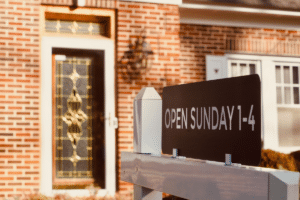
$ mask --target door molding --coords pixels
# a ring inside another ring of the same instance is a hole
[[[52,48],[68,48],[94,50],[105,50],[104,61],[104,94],[105,120],[105,144],[105,181],[106,189],[101,189],[98,193],[99,196],[110,195],[114,195],[116,191],[116,177],[115,170],[116,172],[115,159],[115,129],[111,121],[115,115],[115,82],[114,51],[114,42],[111,40],[102,40],[78,38],[52,37],[42,37],[41,46],[41,175],[40,192],[45,195],[52,196],[57,193],[68,193],[73,196],[89,196],[89,192],[87,189],[79,190],[53,190],[52,187]]]

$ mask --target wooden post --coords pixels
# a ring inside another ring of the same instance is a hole
[[[161,151],[162,127],[162,99],[153,87],[146,87],[141,90],[134,100],[134,151],[138,153],[149,153],[157,155],[161,155]],[[154,191],[154,190],[137,185],[134,185],[134,200],[162,200],[162,192]]]
[[[299,200],[299,172],[294,172],[290,171],[240,165],[234,163],[229,166],[225,166],[224,162],[209,161],[205,160],[186,158],[187,159],[174,158],[170,155],[155,156],[128,152],[121,152],[121,180],[159,191],[179,197],[191,200],[203,199],[224,200]]]

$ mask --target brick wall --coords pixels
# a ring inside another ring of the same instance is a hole
[[[154,87],[161,95],[163,87],[180,83],[180,67],[179,58],[180,52],[179,29],[179,15],[178,6],[130,2],[118,2],[118,10],[117,53],[118,66],[117,90],[118,88],[117,97],[118,101],[117,110],[119,120],[118,139],[118,162],[120,165],[120,151],[133,151],[133,100],[140,90],[144,87]],[[129,76],[126,65],[122,64],[122,59],[124,52],[129,50],[129,44],[135,42],[136,38],[140,35],[143,30],[145,30],[146,40],[150,44],[154,54],[152,58],[152,66],[150,70],[140,76]],[[120,184],[119,188],[121,192],[133,189],[131,184],[126,183],[119,180]]]
[[[39,0],[0,0],[0,197],[10,197],[23,194],[23,192],[33,192],[38,190],[39,186],[40,155],[39,102],[40,84],[39,75],[40,71],[39,64],[39,33],[38,29],[39,23]]]
[[[2,98],[1,114],[9,117],[2,116],[3,123],[2,130],[5,138],[1,140],[2,156],[0,160],[4,165],[0,172],[5,177],[1,183],[3,187],[0,191],[0,195],[7,197],[11,194],[20,194],[24,191],[37,191],[39,186],[39,128],[39,77],[38,4],[41,2],[35,1],[8,0],[0,1],[2,10],[0,14],[3,20],[7,14],[11,14],[10,18],[5,19],[1,40],[1,76],[1,87],[12,95],[3,93]],[[117,83],[118,96],[117,111],[119,116],[118,147],[118,155],[123,150],[132,151],[133,127],[133,99],[143,86],[153,86],[161,93],[164,86],[180,83],[180,70],[179,57],[180,53],[179,32],[179,15],[177,6],[151,4],[131,2],[117,2],[118,16],[117,60],[121,59],[128,47],[130,39],[134,41],[141,31],[145,30],[145,34],[154,52],[152,68],[146,74],[132,80],[127,79],[126,72],[122,65],[118,65]],[[42,3],[51,4],[61,4],[65,5],[70,1],[53,1],[43,0]],[[120,191],[132,189],[131,185],[124,182],[120,184]],[[94,7],[103,7],[96,1],[87,1]],[[15,13],[6,13],[7,5]],[[17,162],[11,163],[12,159],[16,158]],[[34,187],[26,187],[30,184],[35,184]],[[37,4],[31,7],[30,3]],[[11,99],[13,94],[16,100]],[[11,34],[12,30],[16,35]],[[118,164],[121,158],[118,157]]]
[[[180,24],[180,42],[181,56],[180,60],[181,64],[181,77],[182,83],[196,82],[205,80],[206,76],[205,63],[205,55],[223,55],[226,53],[251,53],[281,55],[287,55],[300,56],[300,46],[294,45],[300,42],[300,31],[290,30],[269,29],[257,28],[246,28],[234,27],[212,26],[202,25]],[[261,45],[258,48],[257,45]]]
[[[117,1],[116,5],[117,11],[117,39],[116,43],[117,51],[117,113],[119,120],[119,128],[117,134],[117,148],[118,155],[117,162],[120,168],[120,151],[133,151],[133,100],[142,87],[154,87],[161,95],[163,87],[170,85],[200,81],[205,80],[205,55],[222,55],[227,52],[242,52],[251,53],[256,52],[250,44],[246,49],[233,48],[231,41],[245,41],[249,44],[253,41],[259,41],[267,44],[268,41],[279,41],[294,42],[300,40],[300,31],[212,26],[179,24],[179,15],[178,6],[157,4]],[[39,76],[40,72],[39,61],[39,0],[0,0],[0,112],[0,198],[38,191],[40,178],[40,133],[39,126],[40,112],[39,103],[40,81]],[[123,59],[124,53],[129,50],[130,43],[134,43],[137,38],[143,31],[154,52],[152,58],[152,67],[140,76],[129,73],[127,66]],[[131,184],[120,181],[120,169],[118,169],[118,189],[124,194],[133,189]],[[58,2],[63,5],[67,0],[54,1],[50,0],[43,0],[44,3],[54,4]],[[262,52],[269,53],[267,45],[263,47]],[[101,6],[96,3],[95,7]]]

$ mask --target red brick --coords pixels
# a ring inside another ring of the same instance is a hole
[[[39,142],[39,139],[25,139],[25,142]]]
[[[139,8],[141,7],[138,5],[128,5],[128,8],[136,8],[134,9]]]
[[[8,139],[8,142],[21,142],[21,139]],[[9,130],[10,130],[10,129],[9,128]]]
[[[8,175],[19,175],[23,173],[20,171],[10,171],[9,170]]]
[[[30,169],[30,166],[17,166],[17,169]]]
[[[23,97],[21,96],[8,96],[8,98],[17,99],[21,99]]]
[[[9,63],[8,66],[17,67],[22,67],[22,64],[14,63]]]
[[[138,14],[147,14],[147,12],[145,11],[135,10],[135,13]]]
[[[16,161],[10,160],[8,160],[8,164],[21,164],[23,162],[19,161],[14,160]]]
[[[9,32],[8,35],[11,36],[22,36],[23,34],[22,33],[14,32]],[[16,45],[15,44],[15,46],[16,46]]]
[[[16,38],[17,41],[30,41],[30,39],[26,38]],[[1,39],[1,38],[0,37],[0,39]],[[12,37],[12,39],[13,39],[13,38]]]
[[[0,79],[0,82],[13,82],[13,79]]]
[[[30,28],[17,28],[17,31],[30,31]]]
[[[30,49],[17,49],[18,52],[30,52]]]
[[[12,188],[0,188],[0,192],[13,192],[14,189]],[[0,179],[1,181],[1,176]]]
[[[12,155],[0,155],[0,158],[14,158],[14,156]]]
[[[17,180],[31,180],[31,177],[17,177]]]
[[[37,78],[40,76],[38,75],[26,75],[26,77],[30,77]]]
[[[12,177],[0,177],[0,180],[14,180],[14,178]],[[1,188],[0,190],[1,192]]]
[[[23,14],[20,12],[8,12],[9,15],[19,16],[17,15],[21,16]]]
[[[17,188],[16,190],[19,192],[29,192],[32,190],[29,188]],[[17,179],[20,180],[25,180],[23,179]]]
[[[0,40],[13,40],[13,37],[0,37]]]
[[[24,11],[30,11],[32,9],[28,8],[22,7],[17,7],[17,10]]]
[[[30,135],[30,133],[17,133],[16,136],[21,137],[29,137]]]
[[[9,1],[8,4],[13,5],[22,5],[22,2],[15,2]]]

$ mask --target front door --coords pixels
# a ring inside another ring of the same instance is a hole
[[[52,117],[53,122],[52,137],[53,148],[52,185],[52,189],[83,189],[92,184],[99,186],[105,190],[105,133],[105,123],[104,118],[105,114],[104,103],[104,51],[98,50],[87,50],[56,48],[52,48],[52,62],[53,66],[52,83],[53,92],[52,97],[53,108]]]
[[[67,193],[73,196],[89,196],[89,190],[85,186],[93,182],[101,187],[97,195],[102,196],[107,194],[114,195],[116,190],[115,137],[116,120],[115,119],[115,74],[114,51],[114,44],[113,40],[81,38],[57,37],[42,37],[41,50],[41,137],[41,177],[40,192],[45,195],[52,196],[55,194],[63,194]]]

